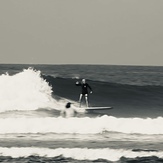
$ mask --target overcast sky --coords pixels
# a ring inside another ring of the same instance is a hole
[[[163,0],[0,0],[0,63],[18,63],[49,64],[97,64],[130,65],[158,65],[163,66]]]

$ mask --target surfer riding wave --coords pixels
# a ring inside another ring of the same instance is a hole
[[[88,101],[88,92],[89,94],[88,87],[90,91],[90,93],[92,93],[92,89],[88,83],[87,84],[85,79],[82,79],[82,82],[78,82],[77,80],[76,85],[77,86],[81,86],[82,90],[80,95],[79,98],[79,105],[81,108],[81,102],[84,95],[85,98],[87,108],[89,106]]]

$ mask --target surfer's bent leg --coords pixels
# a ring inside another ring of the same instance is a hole
[[[88,94],[85,94],[85,97],[86,105],[88,108]]]

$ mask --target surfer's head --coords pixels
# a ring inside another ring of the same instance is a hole
[[[87,81],[84,79],[82,79],[82,83],[85,83]]]
[[[71,107],[71,103],[69,102],[68,102],[65,107],[68,108],[70,108]]]

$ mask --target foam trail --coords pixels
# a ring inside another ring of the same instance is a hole
[[[31,68],[27,68],[29,69],[26,69],[21,72],[11,76],[8,74],[2,74],[0,77],[0,112],[15,110],[35,110],[41,108],[55,107],[55,102],[57,107],[57,102],[53,99],[51,95],[52,93],[52,89],[46,81],[42,78],[41,77],[41,72],[39,71],[34,70]]]
[[[62,155],[63,157],[76,159],[79,160],[91,160],[104,159],[112,161],[118,161],[122,156],[125,157],[130,158],[143,157],[156,156],[160,158],[162,158],[163,156],[163,152],[151,152],[153,151],[147,152],[142,151],[140,152],[134,152],[130,150],[118,149],[112,149],[108,148],[98,149],[78,148],[59,148],[55,149],[43,148],[34,148],[30,147],[22,148],[18,148],[14,147],[10,148],[1,147],[0,150],[1,155],[4,156],[10,156],[14,158],[23,157],[27,157],[33,155],[35,155],[44,157],[54,157]]]
[[[106,132],[118,132],[130,134],[134,133],[143,134],[163,134],[163,127],[162,129],[163,122],[163,118],[159,117],[155,119],[149,119],[151,118],[146,119],[136,118],[119,118],[108,116],[101,116],[103,117],[91,118],[87,117],[81,118],[74,117],[70,118],[64,118],[60,117],[56,118],[51,117],[41,118],[6,118],[0,119],[0,132],[1,134],[10,133],[60,133],[58,134],[66,133],[70,134],[74,133],[83,134],[96,134]]]

